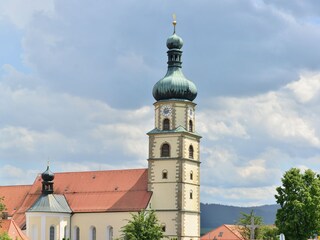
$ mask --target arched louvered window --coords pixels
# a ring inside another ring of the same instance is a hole
[[[190,145],[189,148],[189,158],[193,159],[194,157],[194,150],[192,145]]]
[[[50,226],[49,237],[50,240],[55,240],[55,227],[54,226]]]
[[[163,130],[170,130],[170,120],[167,118],[166,117],[163,121]]]
[[[193,124],[192,120],[189,120],[189,132],[193,132]]]
[[[162,232],[166,232],[166,225],[164,224],[162,224],[161,229],[162,227]]]
[[[190,174],[190,180],[193,180],[193,171],[191,169]]]
[[[161,150],[161,157],[170,157],[170,148],[169,144],[166,143],[162,145]]]

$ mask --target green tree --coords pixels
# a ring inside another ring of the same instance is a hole
[[[253,210],[249,213],[251,214],[243,213],[242,211],[241,216],[238,221],[237,224],[241,226],[238,230],[245,239],[250,239],[250,233],[251,231],[249,225],[251,225],[251,220],[253,216],[254,220],[254,225],[262,225],[263,221],[262,222],[262,217],[258,216],[255,215]],[[259,232],[259,228],[256,228],[255,231],[255,236],[258,236]]]
[[[4,202],[3,204],[4,198],[5,197],[0,197],[0,228],[1,226],[1,220],[3,216],[3,212],[6,208]]]
[[[1,220],[3,215],[3,211],[6,210],[5,204],[3,203],[4,199],[4,197],[0,197],[0,228],[1,226]],[[5,233],[0,234],[0,240],[13,240],[9,237],[8,233],[4,232]]]
[[[6,209],[4,202],[3,204],[4,198],[5,197],[0,197],[0,212],[2,216],[2,212]]]
[[[278,229],[276,226],[265,225],[261,225],[263,226],[259,227],[258,232],[256,239],[267,240],[277,240],[279,239],[278,234],[279,236]]]
[[[5,232],[1,234],[0,235],[0,240],[12,240],[12,238],[10,238],[8,234]]]
[[[163,234],[162,227],[159,223],[154,211],[147,211],[143,210],[136,214],[131,214],[133,219],[129,220],[128,219],[128,224],[122,227],[122,230],[124,239],[129,240],[159,240],[163,238]]]
[[[281,208],[277,210],[276,219],[276,225],[278,228],[280,233],[284,233],[286,240],[304,240],[311,236],[318,233],[320,229],[320,180],[319,175],[310,170],[307,170],[302,174],[298,168],[292,168],[283,175],[282,182],[282,186],[276,188],[277,193],[275,196],[277,202]]]

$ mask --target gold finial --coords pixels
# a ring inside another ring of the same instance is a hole
[[[173,14],[173,22],[172,23],[174,27],[174,34],[175,32],[176,24],[177,24],[176,20],[176,16],[177,15]]]

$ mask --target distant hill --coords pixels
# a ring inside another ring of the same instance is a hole
[[[257,216],[262,216],[264,224],[274,224],[277,210],[280,207],[276,204],[272,205],[267,205],[252,207],[240,207],[230,206],[215,204],[206,204],[200,203],[201,215],[201,228],[209,229],[215,228],[223,224],[235,224],[241,216],[241,212],[250,213],[252,209]]]

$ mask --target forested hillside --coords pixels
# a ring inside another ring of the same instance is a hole
[[[254,210],[255,214],[262,217],[265,224],[274,224],[275,220],[276,212],[279,207],[277,204],[272,205],[268,205],[253,207],[242,207],[228,206],[216,204],[204,204],[202,202],[200,206],[201,210],[201,228],[215,228],[223,224],[235,224],[241,215],[241,212],[248,213],[252,210]]]

